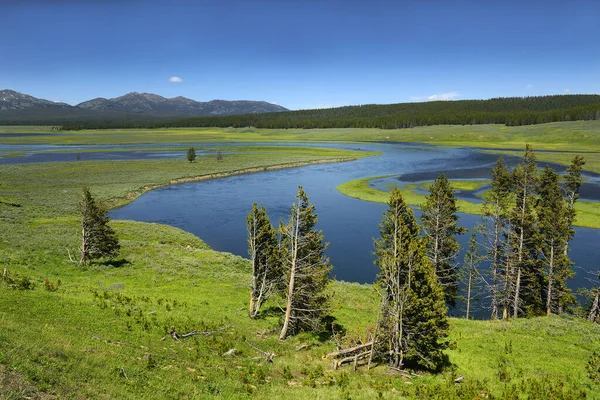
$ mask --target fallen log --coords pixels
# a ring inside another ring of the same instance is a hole
[[[329,353],[324,357],[327,359],[334,358],[338,358],[361,350],[372,346],[374,342],[370,342],[363,344],[349,348],[339,350]],[[370,353],[370,350],[369,352],[366,353]]]
[[[370,354],[370,350],[365,352],[357,354],[353,356],[346,357],[338,361],[334,361],[333,367],[335,370],[344,364],[347,363],[353,362],[354,363],[353,370],[356,371],[358,364],[358,360],[365,358]]]

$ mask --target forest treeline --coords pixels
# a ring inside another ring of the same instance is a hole
[[[203,117],[165,121],[149,120],[145,122],[131,121],[98,122],[80,123],[66,121],[63,130],[98,129],[204,127],[251,127],[271,129],[304,128],[372,128],[391,129],[408,128],[420,126],[439,125],[502,124],[509,126],[528,125],[555,122],[581,120],[600,120],[600,95],[553,95],[547,96],[500,98],[483,100],[439,101],[430,102],[404,103],[384,105],[374,104],[321,109],[255,114]]]

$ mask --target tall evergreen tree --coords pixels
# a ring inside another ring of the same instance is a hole
[[[187,160],[191,163],[195,161],[196,157],[196,153],[194,147],[190,147],[187,152]]]
[[[538,188],[538,173],[536,158],[531,145],[527,144],[523,160],[513,171],[513,182],[516,199],[516,203],[510,217],[511,229],[509,233],[511,237],[511,245],[514,253],[511,268],[508,272],[510,277],[513,293],[513,317],[518,317],[520,309],[528,314],[536,314],[543,310],[541,299],[541,283],[539,279],[539,273],[537,259],[537,252],[534,241],[536,226],[536,216],[534,210],[534,205],[536,201],[536,192]]]
[[[382,355],[393,368],[401,368],[406,365],[418,366],[434,370],[443,364],[443,350],[448,346],[444,339],[448,331],[447,309],[444,303],[443,289],[433,270],[433,266],[427,257],[425,240],[418,235],[420,230],[413,213],[404,200],[399,189],[395,188],[391,192],[389,207],[385,212],[380,227],[380,238],[375,241],[376,264],[380,269],[378,280],[381,299],[380,309],[371,356],[375,353]]]
[[[280,224],[280,254],[282,265],[287,278],[286,308],[283,325],[279,339],[284,340],[290,332],[295,333],[302,330],[319,330],[322,326],[322,319],[328,309],[329,297],[324,291],[329,281],[329,273],[331,269],[328,258],[324,254],[328,243],[324,243],[322,231],[316,229],[317,217],[314,205],[310,203],[306,194],[300,185],[296,197],[297,203],[293,203],[289,220],[286,225]]]
[[[512,184],[511,175],[501,156],[499,158],[492,172],[491,188],[484,196],[484,201],[482,209],[483,213],[483,222],[479,229],[482,231],[485,239],[488,256],[490,263],[490,277],[491,281],[487,285],[490,292],[491,304],[491,315],[492,319],[498,319],[500,306],[507,303],[505,296],[507,291],[505,285],[506,279],[502,279],[502,275],[508,272],[503,270],[503,266],[506,265],[503,261],[503,251],[507,234],[507,226],[512,196],[511,190]],[[508,274],[503,277],[507,278]]]
[[[248,248],[252,266],[252,277],[249,312],[251,317],[256,317],[260,311],[261,307],[274,291],[281,279],[281,270],[279,266],[277,255],[278,245],[277,234],[270,221],[263,206],[259,208],[256,203],[253,203],[252,208],[247,218],[248,244]]]
[[[563,308],[566,304],[574,301],[574,297],[566,285],[566,280],[574,275],[571,266],[571,262],[564,253],[565,242],[569,236],[570,224],[570,210],[562,195],[561,188],[559,182],[559,177],[553,169],[546,166],[540,178],[540,184],[539,188],[540,198],[537,204],[537,213],[539,221],[539,228],[537,234],[537,239],[539,250],[542,256],[541,261],[545,268],[546,288],[545,305],[547,314],[558,311]]]
[[[466,253],[465,254],[461,277],[462,282],[466,285],[465,304],[466,307],[465,312],[465,319],[469,319],[472,309],[472,299],[477,295],[478,283],[481,277],[478,268],[482,258],[479,253],[479,246],[476,240],[476,232],[472,231],[471,236]]]
[[[583,179],[581,172],[585,163],[584,157],[579,155],[574,157],[571,164],[567,170],[565,177],[565,196],[567,204],[569,228],[566,238],[565,245],[563,252],[565,256],[568,255],[568,244],[575,232],[572,227],[575,216],[575,205],[579,197],[580,189],[583,183]]]
[[[448,180],[442,172],[429,188],[430,194],[426,196],[426,202],[421,206],[422,214],[421,219],[424,232],[427,238],[427,255],[430,260],[444,290],[445,301],[449,305],[454,306],[458,291],[456,256],[461,248],[455,236],[462,234],[466,231],[457,224],[458,219],[455,193]]]
[[[103,257],[112,257],[116,255],[120,249],[120,246],[116,235],[110,226],[108,226],[109,219],[104,210],[97,204],[88,188],[83,186],[78,208],[81,218],[81,229],[82,235],[80,251],[80,264],[85,265],[92,259]]]

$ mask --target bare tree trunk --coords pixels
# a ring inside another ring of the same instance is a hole
[[[518,318],[519,305],[519,295],[521,279],[521,268],[519,267],[517,271],[517,275],[515,289],[515,294],[513,308],[513,316],[514,318]]]
[[[87,252],[88,254],[87,244],[86,231],[85,226],[82,222],[82,235],[81,254],[80,264],[82,265],[86,265],[87,261]]]
[[[509,298],[510,292],[509,287],[510,289],[510,276],[512,273],[510,266],[510,262],[508,258],[507,258],[506,262],[505,271],[505,292],[503,298],[503,317],[502,315],[503,320],[508,320]]]
[[[470,309],[471,297],[471,293],[472,279],[473,267],[474,259],[473,261],[473,257],[472,253],[470,257],[469,274],[468,282],[467,295],[466,316],[467,321],[469,318]]]
[[[439,207],[438,207],[436,215],[435,237],[434,248],[434,255],[433,260],[434,272],[437,277],[438,271],[437,272],[438,261],[439,243],[440,237],[439,232],[440,228],[439,227],[440,223],[439,220],[440,216],[440,212]]]
[[[549,269],[548,278],[547,299],[546,303],[547,309],[547,315],[551,315],[551,303],[553,286],[554,252],[554,246],[552,243],[550,250],[550,256]]]
[[[520,291],[520,287],[521,271],[523,258],[524,236],[524,230],[525,216],[527,197],[527,184],[526,184],[528,177],[525,171],[524,188],[523,197],[521,207],[521,215],[520,232],[519,239],[518,260],[517,275],[517,279],[515,287],[515,294],[513,308],[513,317],[518,319],[518,310]]]
[[[371,369],[370,368],[372,361],[376,343],[377,343],[377,337],[380,325],[380,320],[382,312],[383,311],[381,310],[386,308],[386,303],[388,302],[382,302],[382,304],[378,311],[378,314],[375,328],[372,340],[369,357],[368,360],[367,369]]]
[[[251,263],[252,265],[252,284],[250,296],[249,312],[251,317],[254,318],[256,315],[256,289],[257,285],[256,256],[257,252],[256,245],[257,226],[256,217],[254,214],[252,222],[252,228],[250,231]]]
[[[297,262],[298,242],[300,215],[300,208],[298,204],[296,210],[294,232],[292,240],[292,257],[290,269],[290,279],[288,288],[287,301],[284,323],[278,340],[283,340],[287,337],[292,311],[292,303],[294,295],[294,287],[296,274]]]
[[[499,231],[498,222],[495,222],[494,226],[493,263],[492,267],[493,269],[493,275],[491,299],[492,305],[492,319],[497,320],[498,318],[498,292],[497,287],[498,265],[498,251]]]
[[[594,300],[589,314],[588,319],[590,322],[594,322],[597,318],[599,309],[600,291],[597,291]]]

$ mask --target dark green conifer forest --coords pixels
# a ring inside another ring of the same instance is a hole
[[[390,104],[371,104],[322,109],[304,110],[268,113],[161,120],[152,119],[131,121],[123,120],[111,122],[64,121],[63,130],[122,128],[209,127],[249,127],[276,129],[299,128],[309,129],[316,128],[374,128],[389,129],[410,128],[420,126],[443,125],[500,124],[514,126],[580,120],[600,120],[600,95],[553,95],[549,96],[499,98],[483,100],[439,101]],[[31,121],[0,121],[0,124],[32,124]],[[47,121],[55,124],[60,121]],[[42,124],[38,121],[33,124]]]

